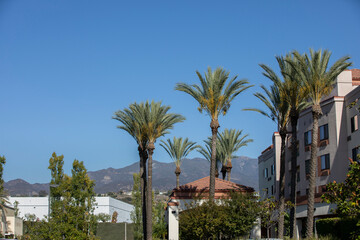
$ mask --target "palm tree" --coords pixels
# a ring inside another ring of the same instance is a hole
[[[292,205],[290,209],[290,237],[292,238],[295,231],[296,223],[296,214],[295,216],[296,208],[296,188],[297,180],[296,182],[297,170],[297,124],[300,112],[304,110],[308,105],[306,100],[307,96],[307,92],[305,87],[302,84],[300,80],[296,71],[296,67],[297,61],[289,54],[284,57],[276,57],[284,82],[274,73],[274,71],[265,65],[262,65],[262,67],[265,71],[266,76],[274,82],[274,84],[278,84],[290,108],[291,139],[291,193],[290,193]]]
[[[139,104],[135,102],[128,107],[122,111],[117,111],[113,117],[113,119],[120,121],[124,125],[116,126],[120,129],[124,130],[130,134],[134,138],[138,145],[138,151],[140,159],[140,180],[142,204],[142,214],[143,230],[144,238],[147,236],[146,231],[146,188],[147,184],[146,171],[146,162],[148,157],[146,148],[148,141],[147,137],[143,129],[142,117],[141,112],[144,112],[145,105],[143,103]]]
[[[322,113],[321,106],[320,104],[322,99],[328,95],[332,91],[338,75],[353,63],[347,61],[351,58],[347,56],[343,57],[338,60],[328,69],[329,60],[332,53],[327,50],[321,50],[315,51],[310,48],[310,55],[306,54],[303,56],[296,51],[292,52],[298,62],[297,67],[297,71],[305,87],[309,93],[309,100],[312,106],[313,126],[312,132],[311,155],[310,165],[309,188],[307,212],[306,231],[306,237],[311,237],[313,234],[314,201],[316,180],[317,157],[318,135],[318,121]]]
[[[234,153],[240,148],[247,145],[249,143],[254,141],[251,139],[246,139],[248,136],[248,134],[241,136],[243,130],[239,131],[234,129],[227,130],[229,129],[225,129],[223,132],[218,135],[219,142],[223,157],[226,164],[225,168],[227,173],[227,180],[230,181],[231,177],[232,162],[231,162],[234,157],[235,159]]]
[[[182,139],[181,137],[179,138],[174,137],[172,142],[171,139],[167,139],[167,141],[161,140],[160,146],[162,146],[173,160],[176,166],[175,175],[176,173],[176,188],[179,188],[179,176],[181,173],[181,165],[182,159],[186,157],[190,152],[199,147],[195,142],[192,142],[187,139],[189,138]]]
[[[218,68],[213,72],[209,66],[204,78],[197,70],[196,72],[201,84],[202,85],[193,84],[192,86],[185,83],[177,83],[175,89],[186,93],[193,97],[199,104],[198,110],[202,113],[204,110],[211,118],[210,126],[212,133],[212,138],[210,170],[210,183],[209,190],[210,194],[209,198],[212,202],[214,198],[215,190],[215,179],[216,157],[216,141],[218,129],[220,127],[218,118],[221,113],[225,115],[229,109],[232,101],[235,97],[245,90],[250,87],[247,80],[243,80],[237,81],[237,76],[233,77],[227,84],[229,77],[229,72],[227,72],[222,68]]]
[[[290,208],[290,238],[293,238],[294,234],[296,231],[296,198],[297,180],[296,182],[297,174],[297,160],[298,150],[297,129],[297,125],[300,113],[308,107],[309,103],[307,102],[308,92],[302,83],[296,71],[296,67],[299,62],[291,55],[289,54],[284,57],[276,57],[279,66],[283,76],[284,80],[284,93],[286,100],[290,106],[290,113],[291,135],[291,183],[290,200],[292,204]]]
[[[258,92],[254,94],[260,100],[268,107],[269,113],[262,110],[256,109],[243,109],[246,110],[250,110],[258,112],[274,121],[278,125],[278,129],[281,139],[280,169],[280,180],[279,203],[279,209],[278,232],[278,238],[282,238],[284,230],[284,220],[285,198],[284,194],[285,186],[285,141],[287,134],[287,126],[289,115],[289,106],[285,99],[282,89],[281,81],[271,86],[269,91],[263,84],[261,87],[265,92],[267,96],[263,95],[264,94]],[[267,66],[261,64],[260,66],[265,70],[264,76],[268,77],[266,72]],[[268,78],[271,80],[273,78]]]
[[[6,214],[6,210],[5,208],[6,204],[9,204],[8,197],[8,195],[5,189],[4,188],[3,172],[5,163],[6,163],[6,159],[5,156],[0,156],[0,204],[2,219],[1,219],[4,224],[4,233],[7,232],[7,225]]]
[[[225,179],[226,171],[225,167],[226,163],[221,150],[220,147],[221,147],[217,138],[216,146],[217,152],[216,157],[215,176],[217,179],[219,175],[218,166],[222,165],[222,167],[221,171],[223,175],[223,179]],[[206,147],[198,146],[200,147],[196,150],[205,157],[204,158],[210,162],[211,162],[211,156],[212,156],[211,152],[212,150],[211,145],[212,147],[211,140],[212,140],[210,136],[207,140],[204,140],[205,146]]]
[[[152,161],[153,153],[155,149],[155,141],[160,137],[170,132],[168,130],[172,129],[175,123],[181,122],[185,120],[185,118],[178,114],[168,113],[170,106],[163,106],[161,102],[156,102],[152,101],[151,103],[147,102],[143,104],[144,108],[140,108],[139,114],[141,115],[141,119],[140,123],[143,123],[142,129],[144,132],[148,140],[147,148],[148,158],[148,170],[147,193],[147,216],[146,227],[147,235],[146,240],[152,240],[152,175]]]

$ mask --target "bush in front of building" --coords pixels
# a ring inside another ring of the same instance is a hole
[[[342,218],[336,217],[334,218],[330,218],[320,219],[316,221],[316,226],[317,234],[320,236],[328,236],[330,235],[339,239],[360,239],[360,235],[355,235],[356,229],[360,229],[360,226],[357,226],[358,222],[358,220],[354,218]]]
[[[182,211],[180,214],[180,220],[179,224],[180,232],[180,239],[232,239],[243,236],[248,236],[256,221],[261,210],[256,198],[253,194],[232,193],[230,199],[225,199],[213,202],[211,201],[206,201],[202,203],[195,203],[188,207],[188,210]]]

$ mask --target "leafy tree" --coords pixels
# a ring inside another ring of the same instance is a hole
[[[218,139],[222,155],[222,157],[226,163],[227,180],[230,181],[231,179],[232,159],[236,157],[234,154],[237,151],[242,147],[247,145],[249,143],[254,141],[251,139],[246,139],[248,136],[248,134],[241,136],[242,132],[242,130],[228,129],[226,129],[218,135]]]
[[[54,152],[49,161],[49,168],[51,171],[52,178],[50,184],[50,214],[48,217],[47,221],[42,221],[37,224],[31,224],[28,236],[34,239],[95,239],[96,221],[95,215],[93,214],[95,201],[94,183],[88,176],[85,168],[83,162],[74,159],[71,177],[63,173],[63,155],[58,156]]]
[[[260,205],[257,201],[257,199],[253,194],[235,193],[231,193],[230,198],[217,201],[206,201],[202,203],[198,202],[193,203],[188,206],[188,210],[183,211],[180,215],[180,235],[181,239],[234,239],[239,237],[248,235],[254,225],[256,220],[260,215]]]
[[[16,201],[13,203],[14,209],[14,213],[15,217],[19,217],[20,211],[19,213],[19,208],[18,207],[19,203],[20,202]]]
[[[354,235],[360,236],[360,184],[359,186],[360,178],[360,162],[351,160],[350,169],[344,182],[340,183],[335,182],[335,181],[326,185],[326,193],[321,196],[323,200],[328,203],[335,203],[337,206],[336,212],[340,217],[345,218],[352,218],[358,220],[358,228],[354,230],[353,236]],[[355,238],[360,240],[360,238]],[[357,156],[360,157],[360,154]]]
[[[131,213],[131,219],[134,225],[134,238],[135,240],[139,240],[143,239],[143,232],[142,215],[142,211],[141,206],[142,208],[141,199],[141,193],[140,178],[140,174],[134,173],[133,175],[133,179],[134,185],[133,183],[132,197],[133,195],[132,202],[133,207],[134,205],[134,209]]]
[[[153,235],[154,239],[166,239],[167,229],[167,224],[164,217],[165,215],[165,213],[166,203],[160,201],[154,204],[154,217],[153,221],[154,221]]]
[[[211,118],[210,128],[212,132],[211,149],[210,174],[210,182],[209,186],[210,200],[214,200],[215,190],[215,182],[216,160],[216,143],[218,128],[220,127],[218,119],[221,112],[224,116],[229,109],[232,101],[235,97],[250,87],[247,80],[236,80],[237,76],[233,77],[228,83],[229,73],[220,67],[212,71],[210,66],[204,77],[197,70],[196,73],[200,81],[201,85],[193,84],[192,86],[185,83],[178,83],[174,89],[185,92],[194,98],[199,104],[198,110],[202,113],[204,110]]]
[[[280,170],[280,179],[279,184],[280,188],[279,195],[279,203],[280,201],[279,209],[278,234],[278,238],[283,238],[284,226],[284,220],[285,198],[285,142],[287,134],[287,126],[289,118],[289,105],[285,98],[283,89],[285,85],[280,82],[275,83],[268,90],[263,84],[261,87],[266,95],[258,92],[254,94],[257,98],[261,100],[268,109],[268,112],[258,109],[243,109],[246,110],[250,110],[258,112],[274,121],[277,124],[279,133],[281,138]],[[260,65],[265,71],[264,75],[272,80],[269,75],[267,71],[268,68],[264,65]]]
[[[309,180],[309,189],[306,228],[306,237],[311,237],[313,234],[314,206],[315,189],[316,183],[316,178],[318,142],[318,121],[322,114],[322,110],[320,104],[322,99],[332,91],[338,75],[353,63],[347,61],[351,58],[346,56],[339,59],[328,69],[329,61],[331,54],[328,50],[321,50],[315,51],[310,48],[310,54],[301,55],[296,51],[292,52],[298,62],[297,67],[297,71],[301,80],[308,92],[309,100],[312,106],[313,127],[312,131],[311,154]]]
[[[189,138],[182,139],[181,137],[179,138],[174,137],[172,142],[171,139],[167,139],[167,141],[161,140],[160,146],[162,146],[173,160],[176,166],[175,175],[176,173],[176,188],[179,188],[180,184],[179,183],[179,176],[181,173],[181,163],[182,159],[186,157],[190,152],[199,147],[195,142],[192,142],[187,139]]]

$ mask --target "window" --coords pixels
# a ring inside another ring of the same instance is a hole
[[[272,184],[271,189],[271,194],[274,195],[274,188]]]
[[[264,178],[268,178],[268,168],[265,168],[264,171]]]
[[[360,160],[357,155],[360,154],[359,147],[355,147],[357,148],[353,148],[352,151],[352,159],[355,160]]]
[[[312,141],[312,137],[311,130],[310,130],[306,132],[305,132],[304,136],[304,140],[305,146],[306,146],[310,145]]]
[[[353,132],[357,130],[358,130],[358,117],[356,114],[355,116],[351,118],[351,132]]]
[[[271,165],[271,175],[274,175],[275,170],[274,165]]]
[[[323,155],[319,158],[321,158],[321,170],[331,169],[330,168],[330,159],[329,154],[324,154],[326,155]]]
[[[328,124],[326,124],[321,126],[320,126],[319,130],[320,140],[323,140],[328,139],[329,135],[328,137]]]
[[[305,169],[306,175],[310,174],[310,160],[306,160],[305,163]]]

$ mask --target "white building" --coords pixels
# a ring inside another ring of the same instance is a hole
[[[9,197],[9,202],[13,208],[16,200],[18,202],[19,216],[23,218],[27,214],[35,214],[35,216],[41,220],[47,216],[49,212],[49,197]],[[124,222],[131,223],[130,214],[134,209],[133,205],[129,204],[113,198],[109,197],[95,197],[95,202],[96,204],[94,212],[95,215],[102,213],[109,214],[111,217],[115,210],[118,214],[117,218],[117,222]]]
[[[324,193],[326,184],[333,181],[342,182],[345,180],[348,170],[349,162],[348,158],[355,159],[358,152],[359,154],[360,135],[359,126],[359,112],[354,108],[348,108],[350,103],[360,98],[360,69],[345,70],[338,76],[333,90],[321,103],[323,114],[319,120],[319,134],[318,157],[316,176],[315,207],[315,219],[328,217],[334,214],[330,211],[337,205],[321,203],[321,195]],[[300,113],[297,130],[298,144],[297,169],[297,188],[296,213],[298,232],[299,236],[305,223],[307,214],[307,195],[309,184],[308,178],[311,148],[312,120],[312,116],[311,109],[309,108]],[[270,187],[273,184],[276,188],[273,192],[278,199],[279,166],[280,160],[278,156],[281,147],[276,132],[273,137],[273,145],[263,151],[259,157],[259,185],[260,191],[264,189],[262,196],[265,196],[265,192],[268,192],[267,197],[271,196]],[[285,195],[286,199],[290,199],[291,162],[291,135],[287,136],[285,159]],[[275,182],[268,180],[272,176],[269,168],[275,164]]]

